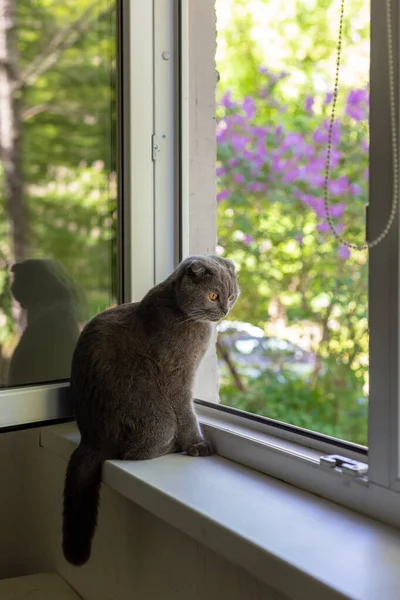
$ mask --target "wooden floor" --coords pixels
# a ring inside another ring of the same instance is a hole
[[[0,580],[0,600],[80,600],[80,598],[58,574],[38,574],[21,577]]]

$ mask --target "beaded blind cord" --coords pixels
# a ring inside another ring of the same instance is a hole
[[[329,187],[331,164],[333,130],[335,118],[335,114],[339,85],[339,76],[341,57],[343,31],[344,9],[345,0],[341,0],[338,43],[337,50],[336,68],[331,117],[329,125],[327,154],[324,185],[324,205],[328,224],[333,235],[340,243],[352,249],[361,250],[375,247],[387,236],[394,222],[398,205],[399,181],[398,149],[397,142],[396,109],[394,63],[393,37],[392,26],[392,13],[391,0],[385,0],[386,6],[387,38],[387,43],[389,75],[389,92],[390,110],[393,169],[393,193],[391,211],[386,226],[378,236],[371,241],[366,240],[364,244],[355,244],[344,239],[337,230],[332,218],[330,210]]]

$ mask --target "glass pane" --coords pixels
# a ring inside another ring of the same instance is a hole
[[[218,253],[234,260],[239,266],[242,295],[228,321],[220,325],[218,349],[221,382],[220,399],[224,404],[350,441],[367,445],[368,361],[368,267],[366,251],[352,251],[335,241],[327,225],[323,196],[329,120],[331,116],[340,0],[216,0],[218,35],[217,68],[220,76],[217,91],[217,155]],[[362,244],[365,239],[365,207],[368,202],[369,126],[369,5],[362,0],[346,1],[337,115],[333,126],[332,173],[329,188],[335,225],[347,240]]]
[[[115,70],[116,50],[115,1],[3,0],[0,4],[0,263],[0,383],[2,387],[68,379],[72,354],[79,332],[87,319],[116,302],[116,220],[117,192],[115,150]]]

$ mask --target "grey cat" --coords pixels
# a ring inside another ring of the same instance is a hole
[[[228,314],[240,293],[233,261],[215,256],[199,256],[185,259],[166,280],[152,289],[139,303],[127,304],[106,311],[93,318],[82,331],[73,357],[70,387],[82,441],[70,458],[65,479],[63,522],[63,550],[65,558],[73,565],[83,565],[90,556],[92,539],[96,528],[102,464],[106,459],[123,459],[142,460],[182,451],[192,456],[207,456],[212,454],[212,447],[203,437],[192,405],[192,389],[197,368],[209,344],[212,330],[211,323],[219,321]]]

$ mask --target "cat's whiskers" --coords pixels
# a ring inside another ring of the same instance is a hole
[[[174,322],[177,324],[181,325],[185,324],[189,322],[196,322],[196,317],[201,315],[186,315],[183,317],[179,318]]]
[[[179,324],[180,325],[185,324],[189,322],[195,322],[199,320],[205,320],[204,317],[204,313],[199,311],[195,311],[188,315],[187,314],[181,317],[177,318],[174,322],[175,324]]]

